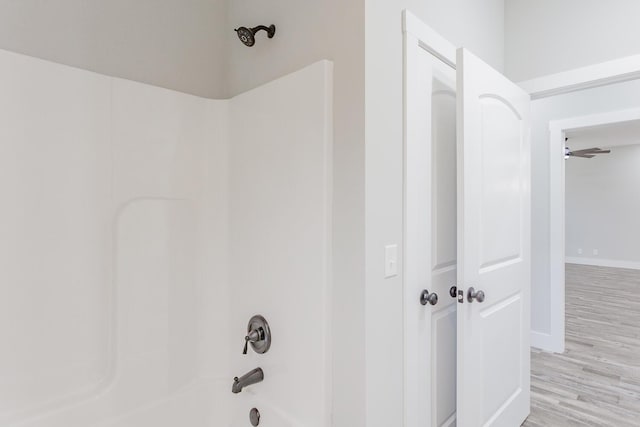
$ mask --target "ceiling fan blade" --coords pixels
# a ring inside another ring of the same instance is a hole
[[[577,154],[573,152],[568,155],[572,157],[587,158],[592,158],[596,156],[594,154],[578,153]]]
[[[590,149],[585,149],[573,151],[570,152],[569,155],[579,157],[593,158],[596,154],[607,154],[611,152],[611,150],[604,150],[600,148],[588,148]]]
[[[572,153],[579,154],[585,154],[598,153],[604,151],[599,148],[587,148],[589,149],[584,149],[580,150],[572,151]]]

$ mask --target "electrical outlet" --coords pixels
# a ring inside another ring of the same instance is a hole
[[[599,250],[597,249],[593,249],[593,255],[595,256],[599,255]]]
[[[582,248],[578,248],[577,250],[577,254],[581,255],[583,254],[583,250]]]

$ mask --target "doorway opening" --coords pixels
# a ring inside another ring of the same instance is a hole
[[[543,342],[534,346],[557,353],[565,352],[565,278],[566,244],[565,240],[566,230],[566,193],[565,189],[566,171],[566,139],[600,129],[599,132],[606,132],[607,127],[625,126],[630,128],[636,125],[640,119],[640,108],[624,110],[584,116],[568,119],[552,121],[549,123],[550,135],[550,156],[549,160],[550,182],[550,246],[549,250],[550,262],[550,334],[545,337],[532,337],[533,342]],[[592,142],[587,140],[587,144]]]
[[[530,382],[529,356],[530,314],[530,97],[526,92],[464,48],[457,49],[407,12],[405,16],[405,126],[404,157],[404,280],[405,426],[420,426],[430,419],[430,425],[441,427],[456,425],[520,425],[529,412]]]
[[[636,224],[640,207],[640,193],[636,190],[640,178],[640,118],[638,110],[627,110],[605,114],[588,116],[552,123],[551,138],[555,163],[561,172],[551,184],[557,190],[562,190],[562,200],[556,199],[555,207],[562,207],[562,212],[552,211],[552,224],[563,231],[551,236],[562,249],[552,261],[560,274],[551,288],[557,304],[562,290],[562,318],[561,355],[534,350],[532,356],[532,409],[528,425],[557,425],[561,421],[567,423],[607,425],[633,425],[640,413],[635,396],[631,391],[640,380],[636,361],[640,346],[636,327],[640,322],[640,300],[637,296],[637,287],[640,282],[640,253],[634,236],[640,232]]]

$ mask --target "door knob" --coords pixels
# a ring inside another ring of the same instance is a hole
[[[436,305],[438,301],[438,295],[435,293],[431,293],[430,294],[428,290],[423,290],[420,297],[420,302],[423,306],[428,304],[432,305]]]
[[[479,303],[483,303],[485,299],[485,295],[483,291],[479,290],[475,291],[474,287],[469,287],[467,295],[467,299],[469,303],[472,303],[474,299]]]

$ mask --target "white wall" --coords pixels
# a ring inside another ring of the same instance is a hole
[[[634,0],[612,0],[608,1],[594,0],[506,0],[505,5],[505,71],[507,76],[515,81],[520,81],[635,54],[640,53],[640,47],[637,42],[640,37],[640,28],[637,24],[637,18],[640,14],[640,3]]]
[[[232,27],[274,23],[277,27],[276,36],[270,40],[261,33],[253,49],[241,44],[234,33],[228,35],[230,66],[229,84],[232,94],[237,94],[320,60],[327,59],[334,63],[334,85],[333,216],[333,325],[334,351],[337,356],[334,361],[335,386],[333,392],[333,421],[335,426],[356,427],[365,425],[365,378],[364,249],[364,60],[364,0],[293,1],[289,0],[271,0],[267,2],[248,0],[234,0],[229,3],[229,23]]]
[[[640,228],[637,221],[640,216],[640,193],[637,188],[640,181],[640,145],[617,146],[613,145],[611,154],[597,156],[592,159],[570,158],[566,164],[566,256],[571,258],[571,262],[597,263],[603,265],[640,266]],[[610,145],[611,140],[603,140],[599,145]],[[582,249],[582,254],[578,253],[578,249]]]
[[[544,334],[550,333],[550,280],[549,247],[550,243],[549,230],[549,209],[550,185],[562,185],[558,183],[550,183],[549,158],[549,121],[558,120],[586,115],[640,107],[640,81],[633,81],[536,100],[532,102],[532,253],[532,330]]]
[[[112,190],[110,174],[113,149],[110,145],[110,80],[105,77],[59,67],[52,67],[26,57],[0,52],[0,150],[0,187],[3,194],[0,211],[0,264],[0,333],[3,337],[0,353],[0,423],[4,425],[18,414],[87,387],[95,387],[101,379],[109,377],[112,360],[110,349],[110,306],[102,302],[112,291],[110,222],[112,218]]]
[[[278,28],[275,39],[268,40],[261,36],[254,48],[246,49],[233,35],[229,41],[232,74],[228,78],[234,94],[319,59],[332,59],[335,65],[334,114],[334,347],[335,355],[334,376],[340,380],[334,383],[334,426],[400,425],[402,418],[402,282],[400,277],[383,281],[383,248],[386,243],[402,243],[402,48],[401,10],[408,7],[454,43],[467,46],[498,69],[503,68],[503,0],[493,0],[481,3],[467,0],[449,2],[423,1],[381,2],[359,0],[320,2],[294,2],[279,0],[263,4],[245,0],[230,2],[230,19],[233,26],[275,23]],[[365,142],[365,51],[366,55],[366,81],[367,137]],[[367,253],[365,287],[364,272],[364,249]],[[367,214],[365,243],[365,196]]]
[[[1,240],[0,331],[5,338],[0,348],[0,425],[35,427],[175,425],[174,419],[192,426],[246,425],[247,410],[256,405],[265,412],[264,426],[330,426],[332,383],[332,152],[332,64],[325,60],[227,101],[215,101],[94,73],[0,50],[0,143],[3,198],[0,213]],[[241,354],[248,319],[259,312],[270,320],[274,341],[267,355]],[[258,366],[265,368],[265,382],[232,398],[229,392],[232,378]]]
[[[223,98],[229,94],[225,83],[227,66],[226,40],[232,29],[227,22],[227,0],[111,0],[107,1],[67,0],[46,1],[34,0],[2,0],[0,4],[0,48],[9,50],[109,75],[147,83],[211,98]]]
[[[334,383],[334,425],[353,427],[367,425],[398,425],[402,417],[402,278],[382,280],[383,246],[391,242],[402,244],[402,49],[401,10],[408,7],[454,43],[469,47],[499,70],[503,65],[503,0],[478,3],[469,0],[444,3],[435,1],[375,2],[353,1],[334,1],[321,3],[277,1],[262,4],[245,0],[230,3],[230,19],[233,26],[275,23],[278,28],[276,37],[270,41],[261,36],[254,48],[246,49],[233,35],[229,41],[232,74],[228,78],[234,94],[319,59],[332,59],[335,65],[334,116],[334,347],[335,355],[334,376],[340,380]],[[366,38],[367,121],[366,158],[364,131],[365,32]],[[366,164],[367,233],[365,246],[364,230],[365,160]],[[364,276],[364,247],[367,251],[366,298]],[[368,373],[365,379],[363,369],[366,365]]]
[[[102,6],[109,10],[95,9],[79,3],[43,7],[41,3],[9,4],[1,15],[7,17],[5,37],[6,47],[37,55],[57,52],[52,59],[116,75],[210,96],[228,95],[213,82],[220,82],[234,95],[321,59],[334,61],[334,99],[333,208],[334,350],[338,357],[333,366],[336,382],[333,391],[333,417],[335,426],[397,425],[402,416],[402,276],[387,281],[382,278],[382,247],[389,242],[402,243],[402,51],[401,10],[407,7],[455,44],[468,47],[499,70],[503,67],[503,0],[477,2],[466,0],[447,2],[407,0],[398,2],[365,0],[310,2],[234,0],[228,4],[227,25],[212,17],[214,5],[208,4],[200,7],[166,4],[156,10],[155,4]],[[230,27],[272,23],[278,26],[276,37],[269,41],[260,33],[256,46],[250,49],[240,44]],[[226,50],[229,56],[229,76],[215,67],[202,52]],[[216,31],[211,38],[225,38],[225,46],[219,47],[199,42],[209,37],[208,31]],[[176,22],[180,23],[179,31],[164,31]],[[143,27],[152,29],[142,33],[136,23],[147,22]],[[365,99],[367,125],[365,146]],[[185,39],[175,38],[175,32],[184,35]],[[198,16],[185,17],[189,10]],[[199,68],[196,59],[206,62]],[[148,17],[143,11],[157,12]]]
[[[341,356],[335,367],[336,375],[344,380],[335,391],[334,418],[337,424],[354,426],[364,422],[364,268],[364,0],[310,2],[234,0],[179,1],[173,0],[128,2],[124,1],[98,2],[67,0],[52,2],[28,0],[0,2],[0,47],[91,70],[209,97],[225,97],[238,94],[322,59],[334,60],[335,67],[334,226],[334,275],[335,281],[336,350]],[[232,28],[272,23],[278,25],[276,37],[270,41],[261,33],[254,48],[247,48],[238,41]],[[216,369],[203,357],[202,363],[210,374]],[[209,354],[215,352],[213,344],[208,344]],[[213,320],[211,314],[204,314],[204,320]],[[209,212],[222,215],[210,205]],[[218,252],[214,259],[222,260],[223,255]],[[213,289],[203,291],[216,295]]]
[[[332,64],[323,61],[233,98],[230,107],[230,152],[229,161],[230,305],[232,309],[223,325],[232,331],[228,342],[232,374],[239,376],[259,366],[264,370],[265,381],[232,398],[242,416],[232,424],[243,427],[247,422],[247,411],[252,407],[272,406],[295,421],[292,425],[326,427],[330,425],[331,362],[330,331],[331,297],[332,135]],[[273,338],[271,349],[266,354],[257,354],[250,349],[247,355],[241,355],[247,323],[254,314],[262,314],[269,323]],[[265,417],[261,425],[279,427],[276,422]]]
[[[402,248],[403,142],[403,72],[402,9],[407,8],[456,45],[468,47],[500,71],[503,64],[503,0],[480,1],[464,0],[449,2],[427,1],[378,1],[368,0],[366,6],[366,237],[366,260],[367,404],[367,427],[401,425],[403,414],[403,291],[402,276],[384,280],[384,246],[395,242]]]
[[[4,337],[0,349],[0,424],[8,426],[30,418],[29,426],[63,427],[86,426],[168,397],[190,385],[205,372],[224,377],[225,347],[218,342],[202,312],[219,314],[228,308],[225,300],[202,300],[208,289],[226,287],[226,260],[202,260],[196,255],[204,240],[213,253],[227,250],[226,234],[216,234],[216,225],[204,223],[226,217],[227,200],[226,187],[205,180],[220,178],[219,171],[226,172],[225,139],[225,109],[218,102],[96,74],[0,50],[0,151],[2,198],[0,212],[0,263],[0,333]],[[198,354],[214,345],[217,351],[207,352],[218,372],[207,369]],[[198,214],[204,202],[221,213],[208,219]],[[228,318],[224,313],[216,324]]]

